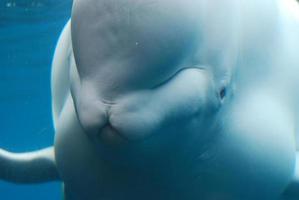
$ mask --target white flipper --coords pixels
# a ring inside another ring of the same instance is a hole
[[[54,155],[54,147],[51,147],[32,152],[24,153],[14,153],[8,152],[0,148],[0,179],[11,182],[18,183],[36,183],[47,182],[61,179],[60,178],[56,166]]]
[[[0,149],[0,180],[18,183],[36,183],[52,181],[60,179],[56,167],[54,151],[54,147],[50,147],[38,151],[23,153],[13,153]],[[70,22],[68,22],[65,27],[59,39],[54,56],[52,66],[52,82],[53,116],[54,126],[55,126],[59,117],[60,113],[69,94],[69,67],[72,61],[72,50],[70,28]]]

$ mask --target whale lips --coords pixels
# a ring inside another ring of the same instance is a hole
[[[111,121],[111,111],[113,106],[112,104],[104,103],[103,101],[97,100],[89,95],[84,95],[84,91],[81,91],[77,97],[75,101],[75,106],[77,115],[81,126],[86,134],[92,139],[96,139],[96,140],[100,139],[100,141],[106,144],[113,145],[121,144],[130,140],[134,140],[134,137],[130,137],[130,134],[125,134],[120,132],[119,128],[113,127],[113,118]]]

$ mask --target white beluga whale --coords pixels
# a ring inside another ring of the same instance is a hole
[[[63,181],[65,200],[140,200],[164,199],[179,200],[223,200],[290,199],[299,198],[299,139],[298,135],[299,111],[299,60],[297,54],[299,46],[299,7],[294,0],[224,0],[220,1],[200,0],[75,0],[70,21],[66,25],[57,44],[52,67],[52,101],[55,136],[54,146],[33,152],[15,153],[0,150],[0,179],[17,183],[38,183],[50,181]]]

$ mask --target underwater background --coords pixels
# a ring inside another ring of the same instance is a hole
[[[0,0],[0,147],[15,152],[31,151],[53,145],[54,133],[52,122],[51,109],[50,76],[52,59],[56,44],[63,27],[70,16],[72,0]],[[33,200],[56,200],[61,199],[61,183],[57,182],[37,185],[17,185],[0,181],[0,200],[18,200],[22,199]]]

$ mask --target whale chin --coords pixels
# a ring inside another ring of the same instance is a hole
[[[97,138],[103,143],[107,145],[114,146],[119,146],[124,144],[128,144],[129,142],[133,140],[131,137],[125,134],[120,132],[114,128],[109,124],[107,125],[101,129],[102,130],[98,133]]]

